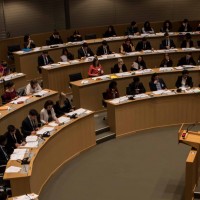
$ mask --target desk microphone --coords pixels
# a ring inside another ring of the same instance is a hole
[[[194,123],[189,125],[188,126],[186,130],[186,134],[187,133],[194,127],[199,123],[197,122]]]

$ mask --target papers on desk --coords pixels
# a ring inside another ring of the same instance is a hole
[[[141,70],[135,71],[136,76],[137,75],[142,74],[146,74],[151,73],[154,71],[151,69],[143,69],[145,70]]]
[[[190,48],[182,48],[183,51],[193,51],[197,49],[193,47],[192,47]]]
[[[144,93],[140,94],[138,94],[133,97],[136,99],[141,99],[150,98],[149,95],[148,95]]]
[[[54,127],[43,127],[35,133],[38,135],[42,135],[47,132],[50,132],[54,130]],[[57,123],[57,125],[58,125],[58,124]]]
[[[48,93],[48,91],[44,90],[41,91],[33,94],[35,96],[40,96],[41,97]]]
[[[41,66],[41,68],[46,69],[51,69],[53,67],[50,65],[43,65],[45,66]]]
[[[21,167],[12,166],[8,167],[5,171],[7,173],[18,173],[21,169]]]
[[[177,70],[183,70],[183,67],[181,66],[177,66],[179,67],[173,67]]]
[[[156,33],[157,36],[164,36],[165,33],[161,32]]]
[[[10,159],[11,160],[22,160],[27,152],[30,150],[27,149],[15,149],[13,153],[11,154]]]
[[[58,118],[58,121],[61,123],[66,123],[70,121],[70,118],[68,117],[62,116]]]
[[[60,64],[65,65],[69,65],[70,64],[67,60],[66,62],[57,62]]]
[[[72,60],[68,62],[71,64],[78,64],[79,62],[79,60]]]
[[[38,136],[27,136],[26,138],[26,142],[34,142],[38,140]]]
[[[31,49],[34,51],[38,51],[42,48],[38,47],[33,48],[35,49]]]
[[[105,80],[110,79],[110,76],[108,75],[101,75],[103,76],[94,77],[91,79],[96,81],[97,80]]]
[[[21,50],[19,51],[14,52],[17,54],[23,54],[25,52]]]
[[[152,53],[154,51],[150,50],[143,50],[143,53],[147,54],[148,53]]]
[[[10,103],[15,104],[24,103],[27,99],[31,98],[28,96],[23,96],[25,97],[20,97],[17,99],[10,102]]]
[[[83,114],[86,113],[87,110],[82,108],[80,108],[72,112],[66,113],[65,115],[69,116],[69,117],[74,115],[75,114],[79,115],[78,116]]]
[[[50,65],[54,68],[62,66],[58,63],[54,63]]]
[[[159,71],[163,72],[168,71],[173,71],[174,70],[173,67],[163,67],[159,68]]]
[[[87,57],[84,61],[86,62],[90,62],[94,60],[94,56],[89,56],[91,57]]]
[[[28,142],[22,147],[33,148],[37,148],[38,146],[38,141],[34,141],[36,142]]]
[[[200,89],[199,88],[195,88],[194,90],[193,88],[194,93],[200,93]]]
[[[19,77],[24,75],[24,73],[12,73],[14,74],[10,74],[6,76],[1,77],[0,80],[9,81],[7,80],[12,80],[14,78]]]
[[[117,104],[128,101],[128,97],[127,96],[123,96],[123,97],[116,98],[112,100],[110,100],[111,103],[116,104]]]
[[[167,95],[171,95],[176,94],[170,90],[158,90],[156,91],[151,92],[156,95],[163,95],[163,94]]]
[[[81,84],[85,85],[83,84],[88,84],[89,82],[89,80],[83,80],[82,79]]]
[[[181,67],[186,68],[195,68],[197,66],[191,65],[184,65]]]
[[[22,195],[17,197],[13,197],[13,200],[33,200],[37,198],[39,196],[33,193],[30,194]]]
[[[129,72],[123,72],[121,73],[117,73],[115,74],[119,77],[131,76],[132,74]]]

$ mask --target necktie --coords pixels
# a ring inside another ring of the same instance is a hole
[[[146,48],[146,44],[144,42],[143,47],[144,51]]]
[[[108,48],[104,47],[104,54],[107,54],[107,49]]]

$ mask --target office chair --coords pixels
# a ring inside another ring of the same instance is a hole
[[[200,41],[197,41],[197,47],[200,48]]]
[[[1,95],[2,105],[6,104],[6,99],[5,101],[4,95]]]
[[[111,70],[111,74],[112,74],[116,73],[114,72],[114,68],[112,66]]]
[[[25,88],[27,87],[23,86],[25,87],[20,88],[17,90],[17,94],[20,96],[25,96],[26,95],[25,92]]]
[[[85,40],[94,39],[96,39],[96,34],[89,34],[85,35]]]
[[[70,82],[77,81],[83,79],[82,76],[83,75],[79,72],[80,73],[70,74],[69,73],[69,78]],[[71,84],[69,83],[70,88],[71,88]]]
[[[126,95],[131,95],[130,87],[126,87]]]
[[[7,55],[9,60],[15,61],[14,60],[13,52],[21,50],[21,48],[19,44],[15,44],[17,45],[12,45],[7,47],[8,51],[8,54]]]
[[[107,92],[103,92],[102,95],[102,104],[103,108],[107,108],[107,103],[104,101],[107,100]],[[103,117],[103,120],[106,120],[107,115]]]

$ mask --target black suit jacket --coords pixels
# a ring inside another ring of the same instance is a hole
[[[9,133],[7,131],[5,134],[7,138],[7,141],[6,148],[9,154],[12,154],[15,148],[16,148],[15,145],[16,143],[21,144],[24,140],[23,136],[20,132],[19,129],[16,129],[15,137],[11,137],[13,136]],[[16,140],[15,138],[16,136]]]
[[[173,66],[173,61],[171,59],[168,61],[165,59],[164,58],[161,62],[160,67],[166,67],[164,66],[171,67]]]
[[[131,82],[133,83],[129,84],[129,94],[127,95],[133,95],[143,93],[147,92],[146,91],[146,90],[143,84],[144,83],[138,82],[140,83]],[[137,93],[136,90],[136,89],[139,89]]]
[[[181,25],[178,30],[178,32],[185,32],[185,27],[186,26]],[[187,31],[186,32],[191,32],[192,30],[192,28],[188,23],[187,27]]]
[[[46,60],[47,63],[45,63],[43,55],[40,55],[38,58],[38,70],[41,74],[41,70],[40,66],[42,66],[54,63],[53,59],[48,55],[47,56],[48,63]]]
[[[154,81],[150,81],[149,84],[150,90],[153,91],[157,91],[157,88],[155,83],[154,85]],[[161,84],[161,89],[163,89],[167,88],[165,83],[163,79],[159,78],[160,86]]]
[[[27,117],[23,120],[21,128],[21,132],[23,133],[24,138],[27,136],[31,135],[31,132],[35,130],[37,127],[38,129],[38,124],[39,123],[35,122],[35,127],[33,127],[29,118],[30,117]]]
[[[187,41],[185,40],[183,40],[181,44],[181,48],[186,48],[187,44]],[[194,47],[193,41],[191,39],[189,42],[189,47]]]
[[[2,165],[6,165],[9,159],[9,155],[5,147],[2,147],[0,144],[0,162]]]
[[[192,77],[188,76],[186,80],[186,86],[193,87],[193,84]],[[182,85],[182,76],[179,76],[177,79],[176,84],[175,84],[177,88],[181,87]]]
[[[191,57],[188,62],[186,59],[186,56],[185,56],[183,57],[179,60],[179,61],[177,65],[179,66],[184,65],[196,65],[196,63],[192,57]]]
[[[82,46],[79,50],[78,48],[78,58],[81,59],[83,57],[87,57],[94,56],[94,53],[92,51],[88,46],[87,51],[87,55],[85,55],[85,51],[84,53]]]
[[[62,44],[63,42],[60,36],[58,37],[60,38],[54,38],[54,37],[52,34],[50,37],[50,43],[51,45],[58,44]]]
[[[167,40],[165,39],[166,40],[162,40],[161,47],[161,49],[166,49],[167,44]],[[171,38],[170,40],[170,48],[176,48],[176,47],[173,40]]]
[[[136,49],[136,51],[147,50],[151,50],[152,49],[151,45],[149,41],[146,41],[146,45],[144,46],[146,46],[144,49],[143,41],[139,41],[137,44]]]
[[[102,45],[98,47],[97,50],[97,55],[99,56],[104,55],[104,50],[103,45]],[[109,45],[107,45],[107,54],[111,54],[112,52],[110,50]]]
[[[112,74],[113,73],[119,73],[120,71],[119,66],[118,68],[118,64],[115,64],[113,70]],[[127,68],[125,64],[122,65],[122,70],[123,72],[127,72]]]

